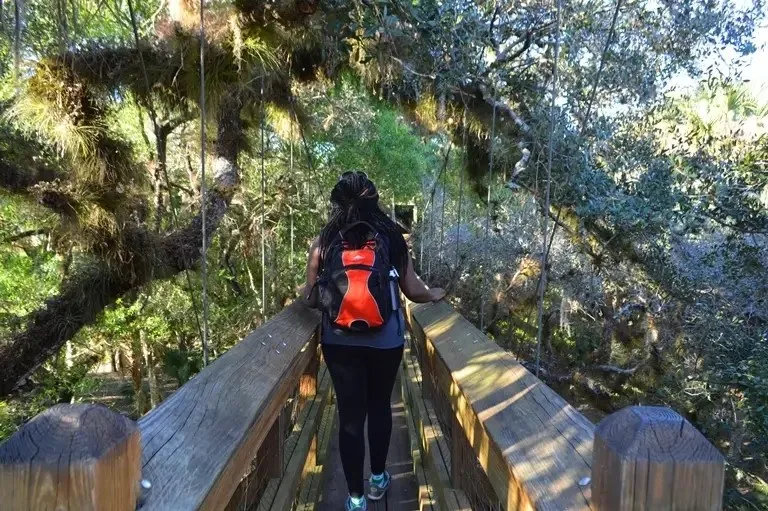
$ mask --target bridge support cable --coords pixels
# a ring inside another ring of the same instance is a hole
[[[605,64],[607,54],[613,41],[618,17],[622,4],[622,0],[617,0],[613,14],[609,31],[603,49],[589,98],[587,108],[581,124],[581,136],[585,135],[597,90]],[[548,242],[544,248],[543,260],[547,260],[551,250],[560,220],[562,214],[563,208],[558,208]],[[560,37],[560,19],[561,7],[560,0],[558,0],[558,21],[557,28],[556,49],[559,49]],[[538,377],[540,362],[539,356],[540,348],[540,341],[539,334],[537,334],[537,356],[536,369]],[[547,284],[541,284],[545,277],[542,272],[539,284],[542,296]],[[547,204],[547,208],[543,211],[544,221],[546,226],[550,206]],[[566,182],[566,189],[569,184],[573,173],[569,173]],[[557,57],[555,57],[555,72],[557,72]],[[551,161],[548,161],[548,167],[551,172]],[[541,319],[539,319],[539,330],[541,330]],[[549,178],[547,181],[547,188],[549,191]],[[551,145],[552,134],[550,134],[550,143]],[[545,234],[547,230],[545,226],[544,230]],[[544,271],[544,265],[541,270]],[[551,147],[549,151],[551,154]]]
[[[434,199],[438,185],[447,168],[453,145],[449,139],[449,144],[443,159],[443,164],[433,183],[427,203],[425,206],[425,215],[427,208],[430,208],[428,223],[428,229],[430,238],[430,242],[427,248],[428,252],[427,257],[427,283],[431,278],[431,264],[433,252],[434,230]],[[423,272],[423,241],[421,245],[420,266],[420,272]]]
[[[589,98],[587,108],[581,124],[581,135],[585,135],[588,124],[588,120],[590,116],[596,93],[604,67],[607,53],[612,43],[619,12],[622,5],[622,0],[617,0],[611,24],[605,44],[602,53]],[[549,253],[559,224],[563,209],[559,207],[555,220],[547,249],[547,253]],[[569,172],[566,182],[566,187],[570,184],[570,180],[573,174]],[[588,147],[587,153],[590,152]]]
[[[201,171],[201,213],[202,235],[202,261],[201,265],[202,281],[202,302],[203,334],[202,338],[203,350],[203,364],[207,366],[209,362],[208,329],[208,299],[207,276],[207,246],[206,219],[207,187],[205,178],[206,148],[206,106],[205,57],[205,31],[204,14],[205,0],[200,0],[200,53],[199,57],[200,61],[200,137],[201,145],[200,149]]]
[[[463,165],[459,169],[459,187],[457,213],[456,232],[455,266],[457,273],[459,268],[460,257],[459,253],[460,243],[461,216],[462,210],[463,194],[464,176],[465,170],[468,165],[468,152],[467,145],[468,141],[467,126],[467,107],[465,103],[464,107],[463,118],[463,131],[462,140],[464,152],[463,157]],[[456,278],[460,278],[459,274]]]
[[[294,270],[295,239],[294,210],[292,202],[289,206],[290,238],[290,246],[289,265],[291,277],[291,284],[293,288],[296,284],[296,278]],[[290,123],[290,133],[289,137],[290,141],[289,162],[289,171],[291,183],[295,188],[294,159],[294,143],[293,139],[294,135],[294,128],[293,119],[291,116]],[[298,194],[298,186],[295,189]]]
[[[261,151],[260,158],[260,196],[261,218],[260,233],[261,241],[260,245],[261,253],[261,296],[262,300],[261,305],[262,320],[266,320],[267,309],[266,304],[266,254],[265,223],[266,219],[265,208],[266,179],[265,164],[265,116],[266,114],[264,92],[264,75],[262,72],[260,88],[260,107],[261,113],[260,126]]]
[[[440,265],[442,266],[443,261],[444,241],[445,213],[446,192],[447,178],[447,172],[443,171],[443,178],[441,200],[441,212],[440,233],[439,258]]]
[[[548,243],[549,232],[548,227],[551,186],[551,176],[555,125],[556,121],[556,104],[558,92],[558,63],[560,46],[561,14],[561,0],[557,0],[556,21],[556,33],[553,64],[552,95],[550,109],[550,125],[547,155],[545,196],[543,220],[541,265],[538,292],[537,329],[536,372],[538,378],[540,371],[540,358],[543,333],[543,320],[544,296],[547,283]]]
[[[129,11],[130,21],[143,78],[144,85],[147,95],[147,105],[149,112],[155,138],[157,144],[162,135],[151,93],[151,87],[149,81],[143,54],[140,44],[140,40],[136,18],[132,0],[127,0],[127,6]],[[185,268],[184,273],[197,328],[201,339],[203,338],[203,328],[201,322],[196,293],[192,284],[189,269]],[[161,166],[163,180],[168,193],[169,209],[171,213],[171,219],[174,230],[179,228],[178,213],[175,205],[173,199],[167,165],[163,164]],[[159,152],[156,147],[156,155],[159,161],[160,156]]]
[[[482,260],[482,279],[480,309],[480,330],[485,332],[485,290],[487,283],[487,273],[488,269],[486,266],[488,255],[488,246],[490,230],[491,212],[491,198],[493,177],[494,155],[495,129],[497,110],[497,105],[496,96],[494,92],[491,134],[490,137],[490,151],[488,173],[488,182],[487,201],[486,216]]]

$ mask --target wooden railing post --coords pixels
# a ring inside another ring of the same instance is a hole
[[[684,418],[669,408],[637,406],[623,409],[605,418],[596,428],[592,464],[592,498],[596,509],[600,511],[649,510],[687,510],[706,511],[722,509],[722,498],[724,486],[724,458],[712,444]]]
[[[307,400],[314,398],[317,393],[318,373],[320,365],[320,360],[318,344],[319,336],[319,328],[316,334],[314,340],[310,342],[308,349],[313,350],[313,354],[300,379],[299,386],[299,391],[302,407]]]
[[[285,441],[286,433],[285,431],[287,420],[285,413],[279,413],[273,423],[263,442],[259,453],[267,458],[263,461],[267,466],[267,475],[271,478],[281,478],[283,475],[285,456]]]
[[[319,345],[320,333],[320,329],[318,328],[314,338],[310,343],[310,348],[313,352],[312,356],[300,379],[299,386],[299,392],[301,400],[301,407],[305,406],[312,399],[314,399],[318,392],[318,377],[320,365],[320,350]],[[317,462],[317,431],[312,438],[307,460],[307,467],[315,466]]]
[[[57,405],[38,415],[0,446],[0,508],[29,511],[48,509],[79,511],[116,510],[135,511],[137,503],[141,473],[141,440],[137,425],[129,419],[98,405]]]

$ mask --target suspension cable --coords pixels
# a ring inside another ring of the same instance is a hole
[[[418,267],[419,273],[423,273],[423,260],[424,256],[425,234],[425,227],[422,221],[420,224],[420,240],[419,253],[420,251],[419,260],[419,269]],[[427,206],[425,205],[424,209],[423,216],[426,216],[426,212]]]
[[[622,4],[622,0],[617,0],[608,34],[603,49],[589,98],[585,115],[582,120],[581,129],[581,135],[585,135],[596,93],[605,64],[607,53],[612,43],[619,12]],[[548,243],[545,244],[541,261],[546,262],[551,250],[563,210],[563,208],[558,208]],[[539,280],[539,292],[541,296],[539,307],[542,311],[538,314],[543,315],[543,295],[546,287],[545,274],[546,266],[543,265]],[[540,347],[543,328],[541,317],[537,331],[537,350],[536,371],[537,377],[540,370]],[[561,1],[558,0],[557,9],[557,25],[556,48],[559,52],[560,34]],[[545,226],[550,213],[548,204],[543,214]],[[565,183],[566,189],[570,182],[573,173],[569,173]],[[551,155],[548,161],[548,175],[551,176]],[[550,184],[548,177],[547,186],[547,192],[549,195]],[[555,74],[557,71],[557,59],[555,59]],[[554,131],[554,124],[551,120],[551,131]],[[552,142],[552,133],[550,133],[550,147]],[[553,77],[553,92],[556,84]],[[544,231],[546,237],[546,227]],[[551,146],[549,152],[551,153]]]
[[[586,133],[588,122],[597,90],[605,64],[607,53],[612,43],[619,12],[622,5],[622,0],[617,0],[610,27],[607,38],[605,42],[596,74],[588,101],[587,109],[583,118],[580,132],[582,136]],[[559,208],[554,222],[552,231],[546,251],[549,255],[562,213],[563,209]],[[569,173],[566,181],[565,188],[569,186],[573,173]],[[549,210],[544,213],[549,215]]]
[[[291,274],[291,280],[293,286],[296,280],[294,273],[294,211],[293,204],[290,202],[289,207],[290,233],[290,245],[289,266]],[[294,135],[294,128],[293,119],[291,116],[290,123],[290,132],[289,136],[290,146],[289,172],[290,176],[290,181],[293,186],[296,186],[294,170],[294,143],[293,139]],[[298,194],[298,186],[296,190]]]
[[[468,150],[467,146],[468,142],[467,127],[467,107],[465,103],[464,107],[463,120],[463,146],[464,150],[463,165],[459,170],[460,177],[459,182],[459,194],[457,212],[457,223],[455,261],[456,269],[458,272],[459,262],[460,234],[461,226],[461,219],[463,196],[464,175],[466,167],[468,164]]]
[[[427,257],[427,282],[431,285],[431,271],[434,247],[434,225],[435,221],[434,214],[434,201],[432,200],[430,201],[429,220],[429,243],[427,249],[428,252]]]
[[[445,154],[443,164],[434,182],[426,205],[425,206],[425,216],[427,207],[430,207],[429,228],[430,244],[427,249],[428,251],[427,260],[427,279],[429,280],[431,273],[432,247],[432,242],[434,238],[434,198],[438,183],[446,170],[452,148],[452,141],[449,139],[449,144]],[[421,248],[420,266],[419,271],[423,271],[422,267],[423,261],[423,242]]]
[[[261,212],[261,265],[262,273],[261,277],[262,311],[262,318],[266,319],[266,252],[265,229],[265,219],[266,221],[265,208],[266,176],[265,169],[265,114],[266,114],[264,102],[264,74],[262,74],[260,91],[261,113],[261,164],[260,168],[261,174],[261,183],[260,188],[261,196],[260,200]]]
[[[207,366],[209,362],[208,329],[208,297],[207,274],[207,228],[206,221],[207,189],[205,176],[206,160],[206,131],[205,70],[205,45],[204,0],[200,0],[199,4],[200,10],[200,124],[200,137],[201,145],[200,149],[201,171],[201,207],[202,241],[201,265],[202,271],[202,285],[203,349],[203,363]]]
[[[548,227],[551,185],[551,176],[556,115],[556,104],[558,92],[558,63],[560,47],[561,15],[561,0],[557,0],[556,23],[556,35],[554,52],[553,67],[552,95],[550,109],[550,128],[547,155],[546,180],[543,225],[541,264],[538,294],[536,366],[536,375],[538,378],[540,371],[540,359],[543,334],[543,324],[544,296],[547,283],[548,243]]]
[[[496,95],[494,94],[494,98],[492,116],[492,121],[488,175],[487,207],[482,260],[483,267],[481,292],[480,323],[480,327],[481,331],[485,331],[485,291],[487,283],[487,268],[485,268],[488,251],[488,241],[490,229],[491,211],[491,200],[494,159],[494,150],[496,115],[497,109]]]
[[[442,266],[443,258],[444,236],[445,214],[446,189],[447,181],[447,172],[443,172],[442,196],[441,205],[441,211],[440,234],[439,257],[439,261]]]
[[[127,4],[131,21],[132,30],[143,78],[144,84],[147,94],[147,106],[149,111],[154,133],[157,141],[161,135],[161,129],[157,120],[157,116],[151,93],[151,89],[139,37],[136,18],[132,0],[128,0]],[[197,299],[191,279],[189,269],[185,267],[184,274],[199,335],[203,338],[203,329],[197,303]],[[178,229],[179,225],[178,214],[171,190],[170,181],[166,164],[161,165],[164,183],[168,193],[169,206],[173,228]],[[158,161],[161,156],[157,154]]]

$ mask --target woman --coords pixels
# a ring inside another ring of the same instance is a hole
[[[403,318],[396,290],[397,284],[409,301],[421,303],[441,300],[445,295],[444,289],[428,289],[415,273],[406,243],[396,224],[379,208],[377,188],[364,172],[344,172],[331,192],[332,209],[329,221],[311,247],[308,259],[305,297],[315,306],[320,299],[322,312],[321,343],[324,359],[330,373],[336,394],[340,422],[339,433],[339,449],[349,492],[345,507],[347,511],[368,509],[364,493],[363,467],[365,454],[364,426],[367,416],[371,474],[367,496],[373,500],[380,500],[390,486],[391,478],[385,467],[392,427],[390,400],[404,346]]]

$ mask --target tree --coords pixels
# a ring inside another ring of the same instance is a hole
[[[384,97],[410,107],[417,119],[455,126],[466,103],[481,151],[488,151],[483,137],[494,103],[502,114],[500,134],[517,142],[537,144],[542,117],[527,99],[541,94],[551,72],[547,57],[552,44],[551,13],[540,3],[522,9],[492,8],[463,2],[406,4],[331,3],[320,8],[314,1],[270,3],[216,2],[209,9],[206,51],[207,103],[218,119],[211,199],[206,206],[211,235],[228,208],[239,179],[237,162],[245,123],[258,118],[259,95],[252,88],[253,81],[265,77],[265,100],[301,120],[302,116],[289,90],[292,81],[315,80],[321,73],[332,78],[349,68]],[[67,182],[46,180],[42,171],[6,165],[15,183],[36,184],[37,199],[74,229],[90,264],[77,269],[45,307],[31,316],[28,327],[0,349],[3,366],[0,391],[7,393],[108,304],[147,283],[193,267],[201,240],[199,217],[175,231],[158,234],[143,225],[147,207],[131,202],[131,191],[138,183],[141,165],[132,157],[132,149],[103,123],[120,103],[133,99],[161,125],[159,114],[170,120],[194,110],[199,90],[196,57],[199,40],[194,21],[199,13],[185,0],[170,1],[167,18],[150,18],[151,3],[138,7],[139,25],[154,24],[153,40],[131,47],[124,13],[114,12],[118,36],[100,43],[76,44],[63,54],[44,44],[33,47],[39,57],[10,111],[15,124],[50,141],[59,153],[51,170],[72,179]],[[728,6],[716,11],[703,3],[653,10],[643,3],[622,10],[620,29],[632,44],[615,45],[608,55],[611,62],[633,63],[633,76],[646,76],[640,83],[610,75],[606,86],[625,102],[648,103],[653,89],[674,70],[690,64],[693,53],[711,38],[742,45],[749,40],[758,5],[744,13]],[[605,41],[599,21],[608,19],[601,7],[571,13],[573,38],[565,43],[573,86],[568,93],[576,122],[590,96],[584,78],[600,52],[583,53]],[[726,28],[737,18],[743,30],[735,33]],[[289,62],[288,70],[277,68],[277,62]],[[51,18],[41,9],[41,19]]]

